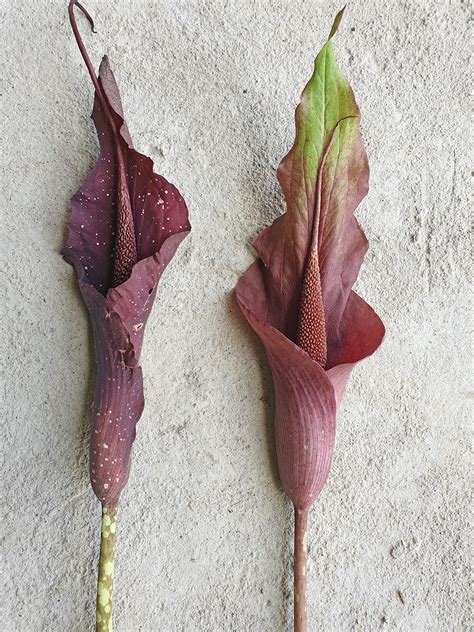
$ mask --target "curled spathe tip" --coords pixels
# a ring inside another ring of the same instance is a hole
[[[85,16],[91,25],[91,29],[93,33],[98,33],[95,29],[93,18],[90,14],[81,3],[76,0],[70,0],[69,7],[69,14],[71,19],[75,20],[74,11],[74,7],[77,6]]]

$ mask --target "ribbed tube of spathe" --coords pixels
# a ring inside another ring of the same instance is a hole
[[[334,446],[337,405],[332,384],[323,368],[294,343],[266,322],[256,317],[243,301],[243,297],[239,295],[239,304],[246,317],[264,344],[272,373],[275,396],[275,438],[279,473],[283,488],[297,509],[302,510],[308,508],[318,496],[323,487],[329,472]]]
[[[283,488],[298,510],[309,508],[319,495],[327,479],[332,459],[335,438],[336,422],[336,403],[332,386],[320,365],[310,359],[297,347],[282,337],[277,343],[273,338],[270,342],[272,349],[266,346],[275,388],[275,437],[279,472]]]
[[[130,469],[131,449],[136,433],[136,425],[142,413],[144,405],[142,372],[127,333],[118,315],[110,310],[106,299],[98,300],[95,292],[94,301],[87,301],[94,331],[96,366],[96,378],[94,400],[92,410],[90,452],[90,473],[93,490],[104,506],[116,506],[120,494],[128,479]]]

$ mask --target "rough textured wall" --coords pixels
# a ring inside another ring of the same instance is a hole
[[[332,1],[88,0],[87,5],[96,19],[98,35],[83,32],[95,64],[106,50],[120,85],[129,126],[137,148],[152,156],[159,171],[179,187],[189,206],[193,231],[166,272],[148,328],[143,355],[147,407],[139,424],[131,477],[119,509],[115,631],[285,631],[291,619],[291,512],[276,479],[272,435],[272,387],[264,355],[230,295],[237,278],[254,258],[248,240],[284,210],[274,168],[293,142],[294,108],[340,3]],[[335,42],[338,58],[354,88],[363,114],[363,133],[371,163],[371,191],[357,214],[372,244],[356,287],[384,318],[388,334],[379,352],[354,371],[340,414],[335,455],[329,482],[311,513],[309,592],[311,629],[329,632],[392,630],[411,632],[468,630],[467,602],[468,372],[468,274],[467,231],[468,125],[467,120],[468,2],[460,0],[351,1]],[[60,259],[70,199],[94,162],[97,146],[90,114],[93,92],[66,20],[66,2],[2,2],[2,203],[3,415],[4,556],[1,626],[7,632],[92,630],[100,510],[87,481],[87,429],[93,370],[90,333],[72,269]]]

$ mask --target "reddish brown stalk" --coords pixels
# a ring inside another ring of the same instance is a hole
[[[126,281],[130,277],[132,270],[138,259],[135,235],[133,214],[127,180],[127,170],[122,148],[120,135],[106,96],[101,85],[96,76],[93,67],[82,39],[75,18],[74,9],[75,5],[81,10],[90,23],[93,32],[95,32],[93,19],[84,7],[76,0],[70,0],[69,7],[69,16],[71,25],[77,44],[85,63],[100,103],[107,119],[113,137],[117,160],[117,195],[116,202],[117,206],[116,233],[111,286],[115,287]]]
[[[294,545],[294,632],[306,632],[307,628],[307,598],[306,583],[307,561],[307,537],[308,509],[298,510],[295,506],[295,522]]]

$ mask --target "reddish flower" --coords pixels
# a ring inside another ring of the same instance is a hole
[[[286,200],[287,212],[259,234],[254,243],[259,258],[240,279],[236,287],[237,300],[244,314],[264,345],[272,372],[275,395],[275,430],[278,466],[283,488],[295,506],[297,522],[297,556],[306,527],[307,510],[318,496],[328,476],[334,444],[337,413],[348,377],[356,363],[373,353],[382,341],[384,330],[382,322],[369,305],[351,289],[369,244],[353,213],[368,190],[368,162],[359,131],[359,112],[352,90],[336,64],[331,40],[343,14],[337,16],[328,41],[316,58],[314,72],[304,91],[296,113],[296,139],[293,147],[280,164],[277,175]],[[304,582],[296,589],[295,598],[304,588]],[[305,630],[303,622],[297,630]]]
[[[107,59],[104,55],[96,80],[72,16],[74,31],[96,89],[96,94],[92,118],[95,124],[100,144],[100,154],[93,170],[73,199],[67,243],[62,252],[67,261],[74,265],[78,276],[80,290],[89,312],[94,330],[97,370],[91,434],[91,477],[93,489],[103,504],[115,505],[128,477],[131,447],[135,437],[135,427],[144,406],[142,375],[139,360],[146,323],[154,301],[159,280],[179,245],[190,229],[186,204],[177,189],[161,176],[154,173],[152,160],[136,151],[125,123],[118,89]]]

